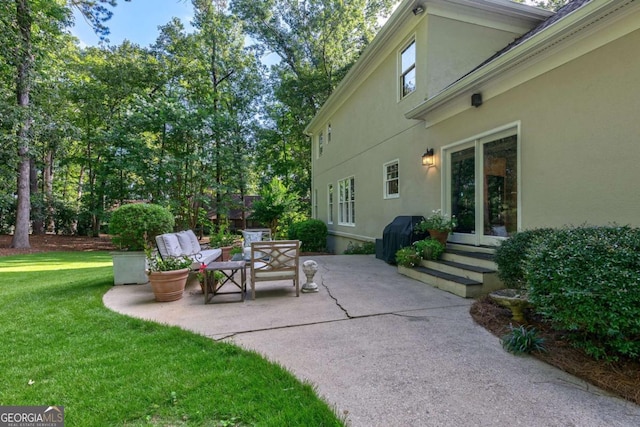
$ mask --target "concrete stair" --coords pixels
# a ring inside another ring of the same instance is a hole
[[[441,259],[437,261],[421,261],[421,265],[411,268],[398,266],[398,271],[402,274],[422,282],[465,298],[474,298],[497,289],[505,288],[497,276],[497,268],[493,260],[494,248],[470,246],[457,244],[447,244],[447,248]]]

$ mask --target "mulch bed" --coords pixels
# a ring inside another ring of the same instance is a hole
[[[0,235],[0,256],[37,253],[41,252],[60,251],[107,251],[116,249],[108,236],[104,235],[97,237],[54,235],[52,234],[46,234],[42,235],[30,235],[30,249],[18,249],[10,248],[13,236],[9,235]]]
[[[548,352],[538,352],[532,353],[533,356],[549,364],[557,367],[607,391],[640,405],[640,360],[622,359],[618,362],[608,363],[596,360],[570,344],[561,332],[555,331],[543,320],[529,312],[526,317],[529,325],[535,327],[540,337],[544,338],[544,345]],[[470,313],[475,321],[496,336],[501,337],[509,332],[509,325],[519,326],[512,320],[510,310],[499,306],[487,297],[482,297],[471,306]]]

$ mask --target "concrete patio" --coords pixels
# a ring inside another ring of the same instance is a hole
[[[182,300],[168,303],[156,303],[149,285],[116,286],[104,295],[104,305],[120,313],[181,327],[217,340],[224,340],[258,352],[287,368],[299,378],[315,385],[319,394],[354,426],[640,426],[640,407],[615,397],[570,375],[530,357],[516,357],[503,350],[498,339],[473,322],[468,312],[473,301],[455,296],[398,274],[395,267],[367,255],[311,256],[320,266],[315,279],[320,288],[318,293],[301,294],[298,299],[290,283],[259,283],[256,288],[256,299],[239,302],[239,295],[215,296],[214,304],[204,305],[202,292],[194,287],[188,288]]]

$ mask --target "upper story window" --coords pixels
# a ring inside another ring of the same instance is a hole
[[[399,160],[395,160],[385,164],[383,167],[384,179],[384,199],[393,198],[399,198]]]
[[[414,39],[401,51],[400,58],[400,68],[401,72],[400,79],[400,90],[401,98],[403,98],[416,90],[416,71],[415,67],[416,59],[416,44]]]
[[[332,127],[330,122],[327,126],[327,144],[330,144],[332,139]]]
[[[320,157],[323,155],[324,145],[324,135],[322,131],[321,131],[318,137],[318,157]]]
[[[355,225],[355,177],[350,177],[338,182],[339,192],[338,220],[340,225]]]

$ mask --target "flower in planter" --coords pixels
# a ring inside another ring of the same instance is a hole
[[[457,226],[457,222],[455,216],[450,217],[446,214],[443,214],[441,210],[437,209],[432,211],[432,215],[427,218],[416,225],[414,232],[417,233],[423,233],[429,230],[432,230],[442,232],[450,232]]]

